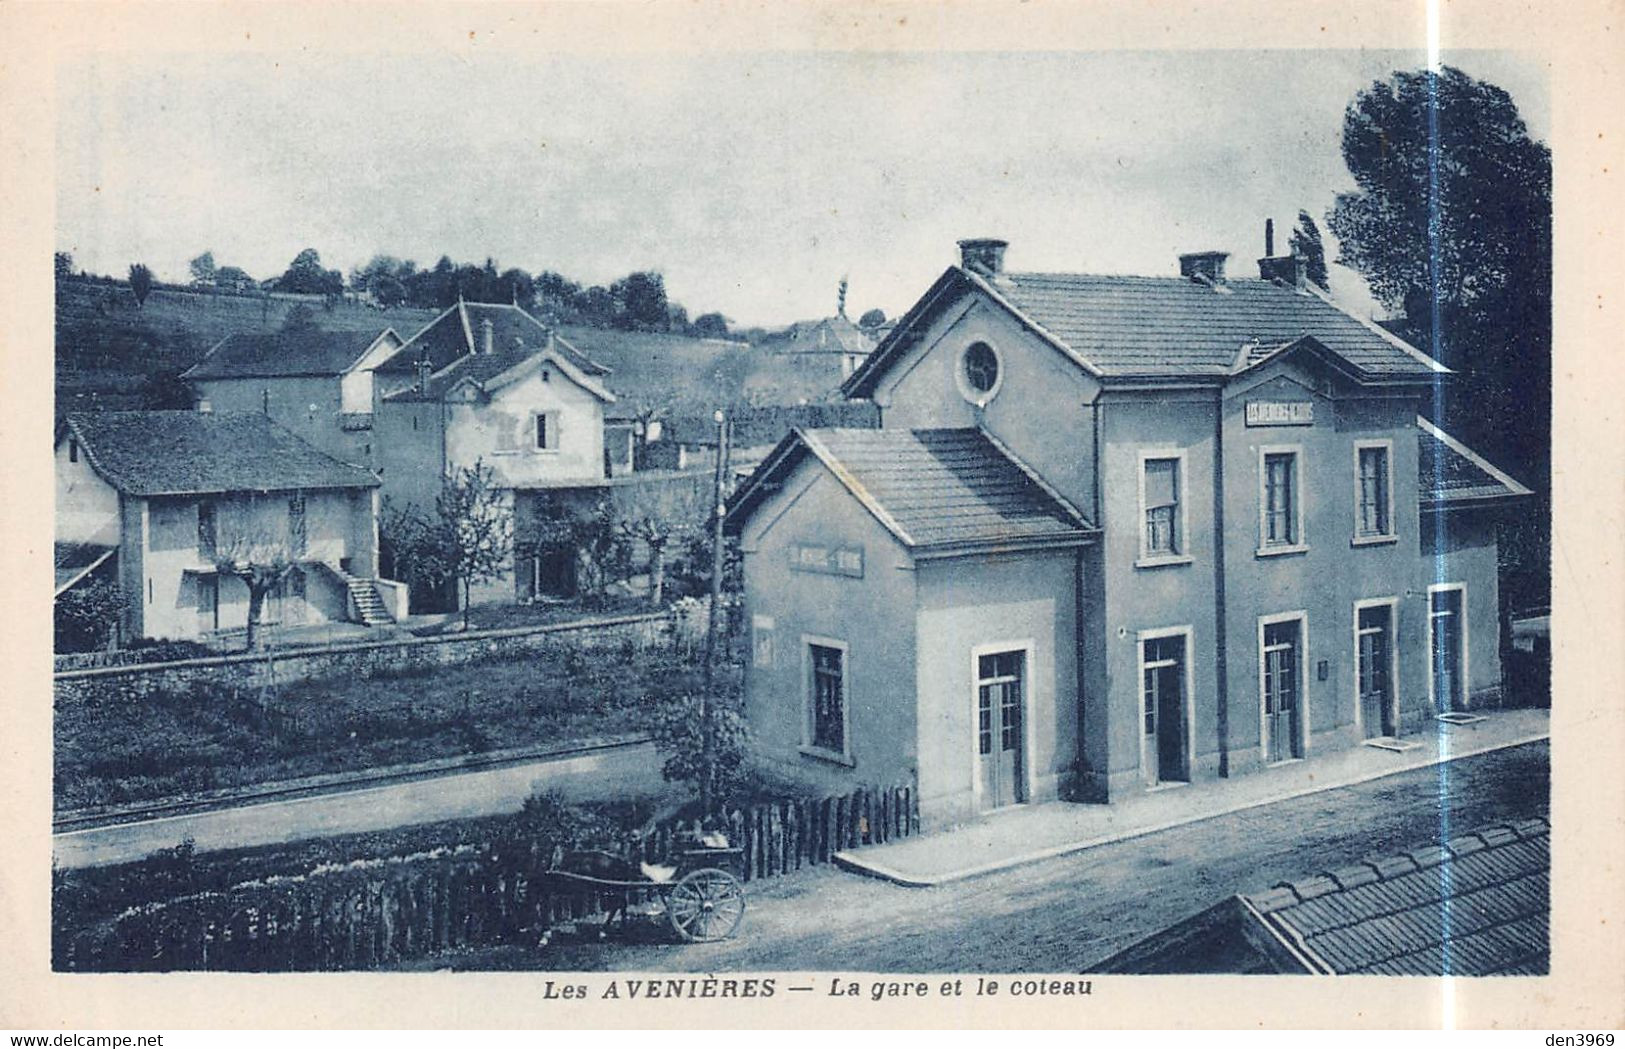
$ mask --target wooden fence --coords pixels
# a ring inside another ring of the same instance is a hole
[[[553,843],[536,841],[328,866],[298,877],[276,877],[130,909],[106,928],[74,931],[58,918],[53,935],[53,967],[58,971],[157,971],[190,970],[281,971],[372,969],[457,948],[521,945],[543,950],[544,934],[561,924],[602,915],[648,894],[562,892],[546,875]],[[914,791],[903,786],[886,789],[863,788],[843,796],[759,804],[727,813],[730,840],[742,850],[736,873],[749,882],[830,862],[835,851],[907,837],[920,829]],[[622,850],[627,855],[667,864],[682,844],[682,826],[666,825]]]

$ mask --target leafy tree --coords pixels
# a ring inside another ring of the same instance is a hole
[[[55,647],[58,652],[86,651],[104,648],[117,638],[121,609],[121,595],[116,579],[97,577],[80,583],[55,601]]]
[[[135,263],[130,266],[128,276],[129,285],[139,307],[143,306],[153,287],[154,279],[152,272],[145,264]]]
[[[1323,290],[1329,290],[1329,281],[1323,242],[1318,226],[1307,211],[1299,210],[1297,225],[1291,233],[1289,242],[1291,253],[1304,259],[1307,279]]]
[[[249,593],[245,635],[245,651],[253,650],[261,620],[265,598],[277,589],[296,566],[289,537],[264,533],[247,533],[237,535],[219,547],[216,557],[216,569],[223,575],[237,578],[243,581]]]
[[[317,249],[307,248],[300,252],[276,283],[276,290],[302,294],[322,295],[330,299],[343,294],[343,276],[339,271],[323,269]]]
[[[252,277],[239,267],[229,265],[220,267],[215,272],[215,283],[217,287],[238,291],[253,290],[258,284]]]
[[[56,278],[63,278],[72,276],[74,271],[74,261],[70,252],[55,252],[54,257],[54,274]]]
[[[211,251],[206,251],[189,261],[189,267],[193,283],[197,285],[214,285],[219,277],[215,261]]]
[[[867,311],[860,317],[859,324],[860,328],[872,328],[882,326],[888,318],[881,308],[874,308]]]
[[[472,584],[498,578],[508,566],[513,549],[513,514],[507,493],[499,487],[496,472],[478,459],[472,467],[459,467],[443,480],[441,493],[437,498],[432,533],[444,565],[444,576],[456,582],[461,591],[462,623],[467,628]]]
[[[709,706],[698,696],[689,695],[656,708],[652,733],[656,747],[662,758],[662,775],[667,781],[690,784],[709,809],[732,798],[748,780],[749,731],[744,712],[741,690],[737,682],[730,681],[718,688]],[[707,754],[706,707],[710,714],[710,746]]]
[[[399,305],[407,299],[407,291],[405,285],[396,277],[386,274],[375,276],[370,282],[369,289],[375,301],[384,306],[391,307]]]
[[[708,312],[695,318],[690,328],[691,334],[703,338],[724,338],[728,336],[729,331],[727,319],[720,312]]]
[[[310,306],[303,303],[298,303],[286,314],[281,327],[282,331],[289,332],[315,329],[319,326],[316,313]]]
[[[1475,406],[1464,423],[1488,448],[1543,476],[1549,458],[1551,299],[1551,173],[1549,149],[1531,138],[1508,93],[1446,66],[1439,74],[1400,72],[1360,93],[1345,113],[1342,144],[1345,161],[1359,189],[1339,196],[1327,220],[1341,247],[1339,261],[1363,273],[1384,305],[1404,310],[1410,335],[1462,375],[1445,394]],[[1434,407],[1449,416],[1448,402]]]
[[[630,274],[614,282],[609,290],[614,306],[613,322],[615,327],[628,330],[664,331],[669,323],[668,304],[662,274],[651,271],[639,271]]]
[[[1341,244],[1338,261],[1362,273],[1385,306],[1404,310],[1406,335],[1458,372],[1435,395],[1434,413],[1449,428],[1545,490],[1550,462],[1551,386],[1551,161],[1549,148],[1531,138],[1512,98],[1502,89],[1447,66],[1439,72],[1398,72],[1360,92],[1345,110],[1341,150],[1358,190],[1338,196],[1327,223]],[[1533,600],[1546,586],[1547,558],[1537,554],[1520,572]]]

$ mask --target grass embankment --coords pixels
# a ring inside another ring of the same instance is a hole
[[[701,688],[700,670],[668,653],[624,648],[584,652],[561,645],[554,649],[457,667],[434,667],[361,678],[315,680],[285,685],[272,692],[215,683],[143,697],[119,695],[112,686],[88,699],[58,697],[55,714],[55,795],[57,811],[183,797],[254,784],[647,730],[657,706]]]

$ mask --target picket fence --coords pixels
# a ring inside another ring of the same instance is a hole
[[[106,927],[76,931],[59,922],[54,932],[53,965],[57,971],[164,971],[187,970],[278,971],[373,969],[458,948],[520,945],[544,950],[547,931],[645,901],[646,893],[561,891],[547,873],[553,842],[533,841],[328,866],[298,877],[269,877],[220,892],[201,893],[132,908]],[[726,813],[730,839],[741,850],[734,873],[747,883],[830,862],[837,851],[911,836],[919,831],[917,800],[908,785],[886,789],[861,788],[849,794],[815,800],[762,803]],[[686,844],[681,825],[663,825],[640,840],[626,843],[621,852],[647,861],[668,863]]]

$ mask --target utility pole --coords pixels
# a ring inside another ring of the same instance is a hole
[[[704,682],[702,698],[702,758],[701,799],[703,812],[709,816],[715,800],[713,796],[713,775],[716,758],[715,751],[714,701],[715,683],[715,655],[724,566],[724,536],[725,490],[729,449],[729,423],[721,409],[714,412],[718,438],[715,477],[712,537],[713,545],[712,572],[704,660]]]

